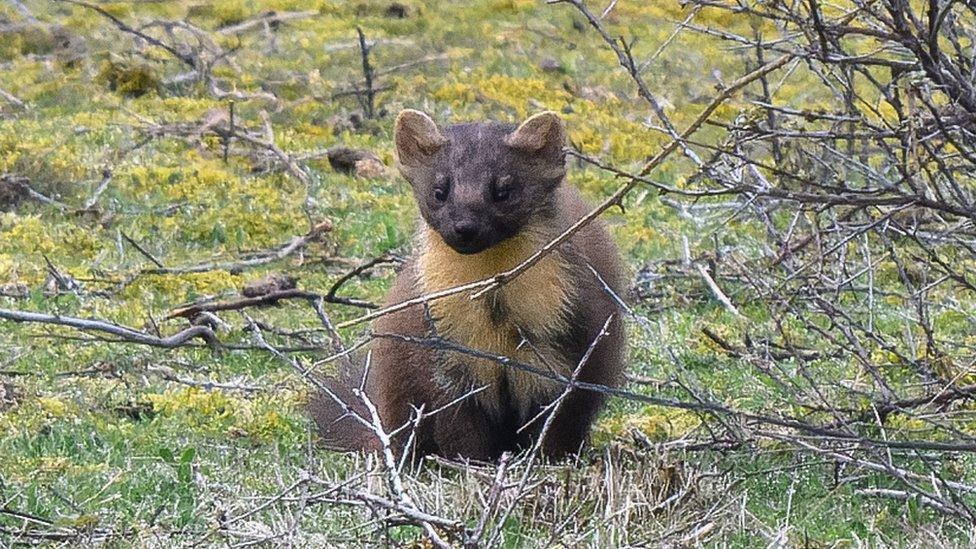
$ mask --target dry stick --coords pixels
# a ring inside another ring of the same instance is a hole
[[[131,27],[104,9],[99,6],[78,0],[56,0],[61,2],[73,4],[95,11],[112,22],[120,30],[138,37],[150,44],[164,49],[178,59],[192,68],[196,69],[196,60],[190,55],[182,53],[171,46],[143,32]]]
[[[334,353],[347,353],[340,336],[336,330],[333,323],[325,310],[324,305],[326,298],[318,297],[311,302],[312,307],[323,326],[330,337]]]
[[[794,446],[808,450],[814,453],[826,456],[843,463],[847,463],[875,471],[890,474],[897,478],[902,477],[921,482],[934,482],[933,478],[891,465],[855,457],[836,450],[820,447],[799,438],[791,437],[778,433],[758,430],[757,435],[771,439],[788,443]],[[955,481],[945,480],[945,486],[952,489],[972,494],[976,493],[976,486]]]
[[[514,268],[485,279],[443,290],[430,293],[389,306],[336,325],[338,329],[348,328],[420,304],[427,303],[461,293],[478,290],[471,296],[472,300],[510,281],[535,264],[611,207],[618,204],[642,180],[634,178],[617,189],[613,194],[567,229]],[[680,136],[680,140],[672,140],[656,155],[644,165],[637,177],[643,177],[658,166],[678,148],[681,141],[692,135],[705,123],[718,107],[730,98],[735,92],[766,74],[783,66],[792,59],[792,55],[784,55],[738,79],[721,91]]]
[[[216,31],[218,34],[227,35],[238,34],[257,27],[270,23],[278,23],[300,19],[317,17],[321,14],[317,11],[302,11],[298,12],[268,13],[256,18],[231,26],[222,28]]]
[[[373,79],[424,64],[432,62],[450,59],[450,54],[446,53],[436,54],[411,61],[388,67],[381,70],[373,70]],[[359,84],[353,84],[351,88],[341,88],[337,91],[333,93],[331,97],[333,100],[341,97],[352,95],[358,95],[364,93],[360,88]],[[374,81],[373,91],[377,93],[391,89],[395,87],[394,85],[388,85],[376,86]]]
[[[549,430],[564,401],[577,387],[577,380],[581,371],[588,363],[590,358],[601,340],[609,334],[609,327],[615,315],[609,315],[603,325],[600,331],[596,334],[574,370],[570,379],[566,381],[564,389],[560,395],[547,406],[536,416],[525,423],[522,428],[534,422],[544,414],[548,414],[538,436],[525,459],[525,471],[517,485],[516,496],[502,514],[488,542],[488,546],[496,546],[497,540],[501,535],[506,521],[523,494],[527,483]]]
[[[373,503],[391,511],[395,511],[416,522],[438,526],[445,529],[458,529],[462,525],[457,521],[436,516],[422,511],[416,508],[405,508],[400,504],[383,497],[364,492],[357,492],[354,497],[366,503]],[[452,546],[442,541],[440,547],[445,547],[449,548]]]
[[[601,21],[604,16],[596,17],[581,0],[548,0],[548,4],[568,3],[574,6],[589,22],[615,54],[621,67],[627,71],[638,88],[638,94],[648,102],[655,114],[662,123],[666,132],[672,139],[676,140],[686,156],[698,165],[703,165],[699,157],[690,149],[676,130],[663,108],[648,88],[632,55],[629,44],[621,37],[617,41],[607,32]],[[605,15],[613,8],[612,3],[603,14]]]
[[[704,266],[700,264],[696,264],[696,268],[701,277],[703,278],[711,291],[724,307],[736,317],[742,319],[746,318],[739,311],[717,284],[707,271]]]
[[[274,140],[274,136],[271,131],[270,121],[264,113],[266,128],[268,134],[264,140],[254,137],[246,132],[236,132],[230,135],[251,144],[263,147],[274,155],[296,179],[307,185],[310,181],[308,174],[295,161],[291,156],[275,144]]]
[[[316,388],[338,405],[344,412],[343,418],[350,417],[365,427],[371,429],[371,423],[353,410],[350,405],[338,396],[325,384],[313,375],[310,369],[304,367],[292,358],[287,356],[278,349],[266,341],[258,324],[249,316],[242,313],[250,327],[257,343],[277,358],[289,365]]]
[[[96,319],[86,319],[29,312],[0,309],[0,319],[18,322],[39,323],[65,326],[85,331],[93,331],[107,333],[122,338],[122,342],[133,343],[162,348],[171,349],[183,346],[190,340],[194,338],[204,339],[210,348],[215,351],[219,350],[221,345],[215,334],[208,326],[193,326],[168,337],[158,337],[123,326]]]
[[[229,147],[232,136],[236,131],[235,126],[235,101],[231,99],[228,106],[228,116],[229,120],[228,122],[229,132],[221,138],[223,150],[222,151],[222,159],[224,164],[228,164]]]
[[[357,306],[367,308],[376,308],[374,304],[359,300],[326,296],[313,292],[297,289],[290,289],[271,292],[260,296],[243,298],[234,300],[198,303],[175,309],[163,319],[168,320],[179,317],[191,319],[202,312],[212,312],[238,310],[250,307],[276,305],[282,300],[299,299],[314,302],[321,300],[334,303]]]
[[[576,386],[577,378],[580,371],[588,362],[595,348],[601,340],[609,334],[608,328],[615,315],[610,315],[605,321],[601,329],[597,334],[581,358],[570,379],[565,383],[565,387],[563,393],[558,398],[541,409],[540,412],[528,420],[519,427],[516,432],[520,433],[526,429],[540,418],[546,415],[547,417],[540,436],[537,445],[541,445],[545,435],[548,431],[550,422],[555,415],[555,410],[559,408],[562,402]]]
[[[462,524],[458,521],[435,516],[420,510],[404,490],[390,442],[390,435],[384,431],[375,407],[364,392],[357,391],[371,415],[370,421],[359,415],[344,401],[312,375],[310,371],[279,351],[265,340],[257,323],[244,314],[258,343],[277,357],[290,365],[306,379],[343,409],[345,417],[350,417],[374,433],[382,445],[384,462],[387,469],[389,486],[397,501],[392,501],[365,493],[359,492],[354,496],[366,503],[376,504],[400,513],[423,526],[433,542],[439,547],[452,547],[439,537],[433,525],[452,530],[459,530]],[[322,317],[323,322],[328,328],[331,324],[327,317]],[[316,313],[325,314],[319,307]]]
[[[929,496],[901,490],[877,488],[865,488],[855,490],[855,494],[872,497],[889,498],[901,501],[917,500],[920,504],[929,506],[940,512],[963,518],[969,518],[954,508],[948,506]]]
[[[695,4],[682,23],[678,24],[674,30],[661,44],[638,68],[638,74],[643,73],[646,68],[656,59],[661,55],[664,51],[698,14],[703,9],[701,5]]]
[[[166,269],[165,265],[161,262],[152,254],[144,248],[136,241],[125,233],[119,230],[119,235],[132,246],[141,254],[148,259],[160,269]]]
[[[250,393],[255,392],[260,392],[268,390],[269,388],[253,385],[246,385],[231,383],[219,382],[211,380],[202,381],[186,378],[181,378],[170,367],[150,366],[146,369],[151,373],[155,373],[165,380],[193,387],[203,388],[208,391],[215,389],[219,389],[239,391]]]
[[[112,175],[112,170],[107,168],[102,171],[103,178],[93,194],[85,204],[82,211],[90,211],[97,203],[99,199],[108,187],[111,181]]]
[[[215,263],[207,263],[181,267],[146,269],[139,274],[182,274],[204,272],[219,270],[235,271],[245,268],[259,266],[283,259],[301,249],[324,233],[330,231],[331,227],[315,226],[309,233],[302,236],[295,236],[289,243],[277,250],[263,253],[256,257],[235,262]]]
[[[731,416],[758,423],[786,428],[811,435],[855,443],[862,445],[897,449],[946,451],[976,453],[976,444],[967,442],[914,440],[883,440],[857,436],[851,433],[811,424],[786,416],[780,417],[745,411],[736,410],[725,405],[710,401],[698,399],[694,402],[646,395],[610,386],[582,381],[575,381],[577,388],[637,402],[692,411],[704,411]],[[375,338],[395,339],[411,344],[458,353],[477,358],[489,360],[501,365],[530,373],[543,378],[564,384],[569,381],[566,377],[505,356],[495,355],[460,345],[448,340],[432,337],[417,337],[400,334],[376,333]]]
[[[333,100],[349,96],[360,96],[365,93],[357,87],[353,89],[343,90],[334,93],[329,97]],[[372,89],[374,93],[377,93],[394,89],[396,86],[392,84],[387,84],[379,86],[374,86]]]
[[[26,108],[26,104],[21,100],[12,94],[0,88],[0,96],[10,103],[19,108]]]
[[[49,197],[35,190],[29,183],[28,179],[15,176],[7,176],[5,175],[0,181],[5,181],[15,186],[19,187],[32,198],[43,203],[54,207],[63,212],[69,209],[69,206],[59,201]]]
[[[474,388],[444,404],[428,412],[424,411],[423,409],[419,410],[418,416],[416,419],[405,422],[404,424],[389,432],[390,436],[396,436],[401,432],[408,428],[414,428],[421,420],[429,418],[441,413],[482,392],[489,388],[488,384]]]
[[[336,294],[341,287],[347,282],[353,278],[361,275],[373,267],[382,264],[393,263],[397,263],[398,259],[388,253],[384,254],[356,267],[343,275],[331,286],[326,295],[326,299],[330,300],[337,297]]]
[[[393,452],[390,436],[384,429],[375,406],[365,393],[357,390],[358,395],[368,410],[371,418],[370,428],[381,443],[383,464],[387,474],[387,482],[388,488],[398,503],[397,508],[401,507],[413,511],[419,511],[413,500],[404,488],[395,456]],[[427,520],[420,520],[421,524],[431,540],[437,547],[450,548],[449,544],[442,540],[433,525]],[[455,522],[453,528],[461,528],[461,523]],[[367,368],[368,370],[369,355],[367,355]]]
[[[336,291],[347,281],[378,264],[396,261],[388,256],[384,255],[357,267],[339,278],[325,295],[297,289],[280,290],[271,292],[263,295],[219,302],[207,301],[202,301],[172,310],[163,320],[168,320],[176,317],[191,318],[201,313],[243,309],[248,307],[272,305],[287,299],[303,299],[312,303],[316,313],[333,340],[341,346],[341,339],[335,339],[339,336],[321,306],[323,302],[357,307],[374,309],[378,306],[368,301],[352,298],[348,298],[335,295]]]
[[[622,170],[583,153],[573,148],[564,149],[566,154],[613,174],[619,178],[636,180],[660,191],[660,195],[671,194],[697,199],[707,197],[730,195],[736,195],[752,188],[742,187],[733,187],[714,189],[694,190],[682,189]]]
[[[371,48],[367,43],[365,36],[361,28],[357,27],[358,38],[359,40],[365,86],[365,89],[362,95],[357,96],[361,103],[364,109],[364,114],[367,119],[374,118],[375,97],[376,91],[373,87],[373,82],[374,72],[369,60],[369,55]]]
[[[131,242],[137,249],[158,266],[154,268],[146,268],[128,275],[112,289],[101,294],[111,296],[117,293],[142,276],[149,275],[182,274],[207,272],[221,270],[232,272],[263,265],[283,259],[303,248],[322,234],[332,229],[328,223],[322,223],[312,228],[308,234],[292,238],[287,244],[277,249],[262,252],[249,259],[234,262],[212,263],[206,263],[177,267],[165,267],[145,250],[140,248],[136,243],[120,232],[118,234]],[[336,298],[335,303],[355,305],[345,298]],[[119,244],[120,251],[122,248],[120,239]]]
[[[467,538],[464,544],[465,547],[473,549],[478,547],[479,541],[483,535],[487,522],[494,513],[500,499],[501,494],[505,488],[505,478],[509,463],[512,456],[511,452],[504,452],[500,457],[493,482],[478,522],[475,528]]]

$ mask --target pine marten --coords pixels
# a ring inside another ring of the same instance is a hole
[[[418,455],[437,454],[444,457],[495,460],[504,452],[530,447],[538,438],[545,418],[538,415],[566,389],[564,384],[484,357],[501,355],[569,378],[606,324],[608,328],[578,373],[577,380],[616,387],[621,379],[624,359],[624,331],[617,306],[606,287],[620,294],[622,274],[616,247],[602,224],[594,221],[512,281],[473,300],[470,294],[458,294],[381,317],[372,328],[376,335],[365,380],[365,392],[378,411],[384,430],[391,432],[409,422],[417,410],[435,411],[475,388],[483,389],[416,424],[410,450]],[[387,301],[391,305],[433,292],[487,278],[514,267],[586,214],[588,207],[577,191],[565,182],[565,129],[558,114],[543,111],[517,126],[493,122],[457,124],[440,129],[426,113],[404,109],[395,120],[395,145],[399,170],[412,187],[422,218],[414,244],[415,251],[397,276]],[[544,455],[555,457],[579,451],[605,398],[601,393],[576,388],[562,401],[541,445]],[[309,409],[327,446],[349,449],[378,449],[378,442],[371,432],[352,419],[329,397],[321,394],[313,398]],[[355,374],[325,382],[362,417],[371,417],[351,388],[360,386]],[[406,428],[394,437],[395,450],[401,452],[413,428]],[[454,349],[419,342],[448,341]],[[483,353],[459,352],[458,347]]]

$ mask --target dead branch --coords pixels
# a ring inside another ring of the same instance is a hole
[[[375,101],[376,91],[373,86],[374,71],[370,62],[369,57],[371,48],[367,43],[365,36],[361,28],[357,27],[357,32],[359,41],[365,89],[357,97],[360,101],[366,119],[372,119],[375,115]]]
[[[25,109],[27,108],[26,104],[21,100],[15,96],[4,89],[0,88],[0,96],[8,102],[18,108]]]
[[[204,312],[216,312],[234,310],[239,310],[251,307],[258,307],[276,305],[284,300],[299,299],[311,302],[320,300],[331,303],[337,303],[359,307],[370,308],[376,308],[374,304],[354,299],[323,295],[313,292],[296,289],[287,289],[273,292],[255,297],[247,297],[235,300],[197,303],[176,309],[167,314],[165,320],[181,317],[191,319]]]
[[[381,454],[387,478],[387,487],[395,499],[395,505],[391,506],[393,510],[399,511],[420,522],[432,542],[438,547],[447,548],[451,547],[440,536],[434,526],[436,518],[419,510],[413,500],[404,487],[399,470],[399,466],[394,455],[390,436],[384,429],[380,420],[377,409],[365,393],[360,391],[359,395],[370,414],[370,428],[380,442],[382,450]],[[458,521],[437,520],[443,528],[445,523],[453,530],[459,530],[461,525]]]
[[[695,265],[696,268],[700,276],[702,277],[713,294],[726,309],[734,316],[741,319],[745,318],[739,311],[724,292],[720,288],[704,266],[699,263]]]
[[[167,337],[158,337],[123,326],[96,319],[86,319],[29,312],[0,309],[0,319],[23,323],[36,323],[65,326],[88,332],[89,331],[109,334],[119,338],[118,342],[131,343],[169,349],[181,347],[194,338],[202,338],[214,352],[219,352],[221,345],[213,331],[205,326],[193,326]]]
[[[56,1],[77,5],[93,11],[112,22],[120,31],[130,34],[152,45],[162,48],[187,65],[192,69],[197,69],[197,60],[191,55],[181,52],[172,46],[161,41],[143,32],[128,25],[101,7],[90,3],[77,0],[58,0]]]
[[[278,27],[281,23],[320,16],[320,13],[316,11],[301,11],[297,12],[268,12],[259,16],[237,24],[221,28],[216,33],[223,35],[237,35],[256,28],[261,28],[268,24],[274,27]]]

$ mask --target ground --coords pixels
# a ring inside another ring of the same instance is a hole
[[[546,108],[563,114],[571,142],[586,154],[634,172],[669,140],[612,53],[571,6],[519,0],[420,3],[258,0],[98,3],[107,13],[133,28],[151,22],[185,20],[206,32],[206,40],[188,29],[146,29],[154,35],[194,45],[193,54],[213,62],[215,89],[188,74],[196,68],[119,30],[105,14],[67,2],[0,3],[0,88],[14,99],[0,97],[0,174],[24,180],[44,201],[0,184],[0,296],[0,307],[103,320],[169,335],[187,326],[183,318],[165,318],[175,308],[205,297],[234,298],[242,286],[276,272],[296,277],[301,289],[325,293],[342,273],[381,254],[409,255],[417,214],[409,189],[393,168],[392,119],[401,108],[420,108],[442,122],[491,119],[513,122]],[[257,347],[244,314],[230,311],[215,328],[222,342],[250,348],[215,353],[201,344],[173,350],[107,342],[93,334],[43,325],[0,322],[0,541],[15,542],[25,526],[53,544],[108,539],[121,546],[288,541],[298,545],[388,542],[423,545],[424,531],[413,525],[385,527],[361,506],[317,490],[376,469],[370,458],[320,449],[303,410],[310,386],[290,364]],[[702,417],[691,411],[616,398],[596,426],[592,447],[574,462],[548,465],[525,476],[530,489],[497,524],[495,542],[504,546],[678,544],[759,545],[954,544],[970,539],[971,527],[916,503],[866,496],[863,487],[888,488],[892,479],[861,470],[858,482],[839,482],[848,472],[834,460],[765,439],[725,448],[692,443],[706,437]],[[605,216],[629,266],[631,318],[630,392],[687,400],[688,390],[737,409],[770,411],[782,402],[777,387],[752,364],[723,352],[702,328],[730,338],[743,324],[697,279],[656,276],[660,265],[726,248],[756,249],[762,226],[688,215],[648,186],[636,190]],[[620,2],[606,18],[616,33],[637,37],[635,56],[649,61],[644,74],[677,128],[686,127],[714,95],[717,84],[750,68],[751,52],[699,34],[672,32],[691,13],[677,2]],[[407,488],[423,510],[476,525],[494,477],[494,467],[431,462],[404,474]],[[292,357],[306,367],[329,354],[315,311],[299,299],[245,314],[282,332],[312,329],[295,337],[264,333],[276,346],[310,346]],[[332,223],[297,253],[253,267],[168,273],[163,269],[235,261],[285,244],[327,220]],[[378,173],[346,174],[330,166],[325,150],[337,146],[371,149],[386,167]],[[395,274],[391,265],[381,265],[342,286],[340,295],[380,303]],[[621,184],[614,175],[573,161],[568,179],[596,204]],[[350,90],[364,85],[357,26],[370,42],[377,92],[372,119]],[[240,140],[225,141],[204,126],[227,128],[232,111],[235,125],[267,138],[300,163],[292,170],[270,149]],[[685,160],[673,160],[651,173],[654,180],[682,188],[689,173]],[[704,9],[694,19],[705,27],[743,29],[751,21]],[[784,103],[815,108],[818,98],[792,83],[777,91]],[[292,19],[221,33],[268,12],[306,12]],[[749,104],[736,96],[714,114],[722,120],[748,115]],[[327,303],[327,312],[337,324],[364,314],[359,307]],[[743,314],[757,324],[769,320],[761,303],[740,303]],[[967,458],[959,457],[957,481],[974,480]],[[348,344],[364,335],[364,324],[341,330]],[[697,138],[718,140],[721,128],[705,127]],[[842,373],[848,364],[822,365]]]

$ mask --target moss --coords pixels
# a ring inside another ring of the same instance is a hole
[[[21,55],[47,55],[74,49],[81,49],[83,45],[82,41],[64,27],[59,25],[26,24],[12,25],[0,31],[0,59],[13,59]]]
[[[697,415],[689,411],[658,406],[646,406],[639,412],[627,415],[606,417],[598,422],[594,429],[593,440],[595,445],[606,445],[610,440],[619,439],[634,431],[638,432],[651,441],[661,441],[679,438],[701,425],[701,420]]]
[[[207,2],[193,5],[188,8],[187,13],[187,18],[202,18],[206,19],[216,27],[224,27],[233,25],[241,22],[251,16],[252,11],[248,9],[246,3],[230,0],[219,0],[212,2]]]
[[[107,60],[102,63],[95,80],[106,86],[110,90],[127,97],[137,97],[158,90],[160,85],[160,79],[154,70],[146,63],[130,61]]]
[[[207,390],[194,387],[186,387],[145,395],[161,421],[175,421],[192,429],[208,432],[221,432],[234,436],[249,436],[261,439],[270,439],[296,435],[301,425],[285,417],[289,408],[297,405],[301,398],[297,393],[286,393],[249,399],[234,396],[219,389]]]

